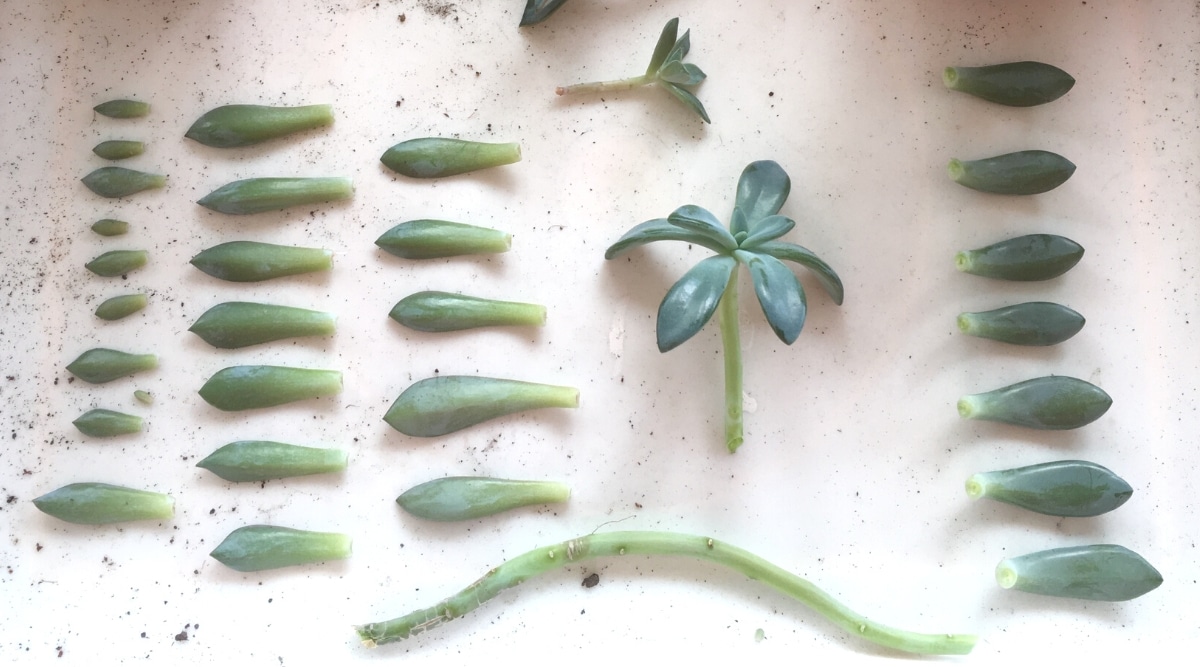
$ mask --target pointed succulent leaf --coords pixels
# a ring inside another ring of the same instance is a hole
[[[751,163],[744,170],[739,180],[734,207],[742,209],[748,222],[752,225],[759,220],[778,213],[790,193],[790,179],[786,172],[775,161],[765,160]]]
[[[678,18],[672,18],[664,27],[654,51],[652,58],[646,72],[647,77],[653,75],[663,66],[675,44],[677,36]]]
[[[729,232],[712,213],[701,207],[693,205],[686,205],[678,208],[668,216],[668,222],[678,227],[701,234],[718,243],[727,251],[731,251],[737,248],[737,243]]]
[[[669,63],[673,61],[680,61],[687,55],[690,50],[690,30],[688,30],[677,40],[666,58],[665,63]]]
[[[795,227],[795,222],[789,218],[781,215],[772,215],[754,222],[750,225],[749,234],[740,244],[743,249],[754,249],[762,244],[775,239],[785,234]]]
[[[659,81],[660,85],[698,114],[706,123],[712,123],[703,105],[695,95],[683,88],[673,83],[665,81]]]
[[[525,26],[535,24],[547,18],[559,8],[566,0],[527,0],[527,4],[519,24],[519,26]]]
[[[723,255],[704,259],[687,272],[668,292],[659,308],[657,322],[657,341],[660,352],[666,352],[678,346],[696,334],[711,318],[736,266],[736,262],[731,256]]]
[[[613,259],[636,247],[657,241],[670,240],[682,241],[699,245],[717,252],[723,253],[728,251],[722,244],[705,235],[685,229],[670,223],[665,217],[644,222],[632,228],[616,242],[608,248],[605,254],[605,259]]]
[[[769,255],[743,250],[735,251],[735,258],[749,268],[758,299],[769,324],[781,341],[789,345],[794,342],[800,333],[806,317],[806,298],[803,289],[795,275],[779,260]]]
[[[754,249],[756,253],[769,255],[781,260],[794,262],[806,267],[815,274],[819,282],[837,305],[842,305],[844,296],[844,290],[842,282],[836,272],[826,263],[809,250],[801,246],[791,243],[776,241],[767,241]]]
[[[685,64],[679,61],[672,61],[663,66],[659,74],[660,79],[683,86],[689,86],[698,84],[706,78],[705,74],[698,66],[691,64]]]
[[[735,206],[732,213],[729,230],[736,240],[739,234],[747,235],[749,228],[747,218],[745,213],[739,206]]]

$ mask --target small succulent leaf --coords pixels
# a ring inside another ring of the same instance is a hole
[[[740,247],[747,249],[751,249],[778,238],[794,228],[796,222],[782,215],[772,215],[761,219],[751,224],[747,237],[741,242]]]
[[[673,61],[680,61],[687,55],[690,50],[690,30],[688,30],[677,40],[666,58],[665,63],[669,63]]]
[[[739,180],[734,206],[742,209],[751,227],[757,221],[778,213],[790,193],[790,179],[786,172],[775,161],[765,160],[751,163],[744,170]]]
[[[652,58],[646,72],[646,76],[652,76],[662,67],[667,60],[668,55],[674,47],[677,38],[678,18],[672,18],[664,27],[654,51]]]
[[[535,24],[547,18],[559,8],[566,0],[528,0],[519,25],[524,26]]]
[[[702,103],[691,93],[685,89],[673,83],[665,81],[659,81],[660,85],[665,88],[678,99],[683,102],[699,115],[706,123],[712,123]]]
[[[726,253],[737,248],[738,244],[729,231],[722,226],[720,222],[712,213],[701,207],[693,205],[686,205],[678,208],[668,216],[668,222],[673,225],[705,236],[721,245]]]
[[[657,344],[661,352],[668,352],[692,337],[712,318],[737,262],[727,255],[706,258],[693,267],[668,291],[659,308],[657,320]]]
[[[758,299],[768,322],[780,340],[790,345],[796,340],[804,324],[807,309],[805,293],[794,273],[780,261],[772,256],[749,251],[739,250],[734,255],[737,260],[745,264],[749,269]]]
[[[709,237],[684,229],[670,223],[664,217],[644,222],[632,228],[616,242],[606,250],[605,258],[611,260],[639,246],[658,241],[670,240],[681,241],[698,245],[720,253],[726,253],[727,249]]]
[[[769,255],[781,260],[794,262],[806,267],[813,272],[822,286],[837,305],[842,305],[844,296],[844,290],[842,282],[836,272],[826,263],[809,250],[801,246],[791,243],[775,241],[768,241],[754,249],[756,253]]]
[[[745,214],[740,207],[735,206],[732,213],[729,229],[736,239],[739,234],[748,234],[748,224]]]
[[[659,78],[665,81],[684,86],[689,86],[696,85],[703,81],[706,75],[697,66],[676,61],[672,61],[663,66],[659,73]]]

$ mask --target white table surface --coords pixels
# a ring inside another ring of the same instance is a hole
[[[348,664],[404,659],[459,665],[480,659],[696,658],[875,663],[896,657],[852,638],[794,601],[714,565],[648,557],[581,563],[531,582],[422,638],[373,650],[360,647],[350,627],[433,604],[517,553],[598,530],[672,530],[716,536],[806,576],[873,620],[928,632],[978,632],[974,664],[1010,664],[1057,655],[1091,663],[1200,648],[1197,481],[1198,317],[1200,16],[1184,2],[866,2],[572,0],[542,25],[518,29],[522,0],[150,1],[7,3],[0,29],[3,308],[0,455],[0,656],[20,664]],[[777,342],[742,281],[747,445],[732,457],[721,446],[722,370],[716,324],[665,356],[654,347],[655,309],[669,286],[707,251],[664,242],[607,263],[602,251],[631,226],[692,202],[727,217],[740,170],[756,159],[776,159],[793,177],[790,239],[820,253],[845,280],[846,304],[837,308],[808,275],[809,322],[793,347]],[[403,388],[435,373],[480,374],[572,385],[582,390],[580,409],[513,416],[428,442],[391,431],[380,417]],[[1001,557],[1095,541],[1127,545],[1164,573],[1162,588],[1125,604],[1044,599],[997,588],[992,570]],[[1099,519],[1056,519],[966,497],[962,482],[973,472],[1067,458],[1106,464],[1136,488],[1130,503]],[[1045,433],[959,420],[956,397],[1051,373],[1095,381],[1115,398],[1109,414],[1081,431]],[[446,526],[405,517],[392,500],[412,484],[451,474],[564,480],[574,489],[571,503]],[[218,352],[185,330],[207,307],[236,298],[318,308],[339,314],[336,337]],[[242,362],[337,368],[346,374],[341,396],[264,411],[221,414],[195,392],[216,369]],[[425,288],[544,303],[550,314],[544,329],[435,335],[407,332],[386,317],[395,300]],[[352,534],[355,554],[345,562],[250,574],[232,572],[206,555],[230,530],[254,522]],[[706,126],[659,89],[563,100],[556,85],[640,74],[663,24],[676,15],[693,36],[692,61],[710,75],[697,92],[715,122]],[[226,103],[334,104],[335,126],[255,148],[218,151],[182,138],[202,111]],[[342,475],[233,485],[193,466],[218,445],[245,438],[348,448],[352,463]],[[1004,284],[956,273],[953,253],[1030,231],[1066,234],[1088,250],[1075,270],[1047,284]],[[73,481],[104,481],[171,493],[177,504],[174,520],[105,527],[71,526],[36,511],[32,498]],[[245,285],[217,282],[187,264],[201,248],[241,238],[333,249],[336,267],[328,275]],[[1056,63],[1079,80],[1067,97],[1043,107],[1012,110],[943,89],[941,68],[1023,59]],[[523,162],[473,176],[418,183],[387,172],[377,158],[392,143],[422,135],[521,143]],[[958,334],[954,315],[1021,300],[1059,300],[1089,318],[1081,334],[1054,349],[1015,349]],[[1059,151],[1080,167],[1061,189],[1028,199],[982,195],[949,182],[945,162],[1029,148]],[[220,216],[193,202],[235,178],[349,175],[357,187],[353,201],[248,217]],[[372,241],[397,222],[431,216],[512,231],[513,251],[493,258],[406,262],[377,251]],[[93,196],[78,180],[102,162],[89,148],[105,138],[140,138],[149,148],[127,166],[169,174],[167,188],[116,201]],[[158,353],[160,370],[98,387],[70,381],[65,364],[95,346]],[[144,433],[110,442],[83,438],[70,422],[94,405],[144,415]],[[151,264],[123,280],[92,277],[82,265],[106,249],[146,248]],[[150,293],[150,307],[119,323],[92,316],[101,299],[136,289]],[[124,96],[151,102],[150,116],[119,122],[93,114],[92,105]],[[132,232],[106,240],[87,230],[100,217],[128,219]],[[157,396],[151,408],[133,402],[134,388]]]

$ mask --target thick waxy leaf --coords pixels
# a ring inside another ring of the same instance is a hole
[[[754,222],[750,227],[749,234],[740,244],[743,249],[754,249],[785,234],[795,227],[795,222],[789,218],[779,215],[772,215]]]
[[[737,243],[729,232],[712,213],[698,206],[692,205],[687,205],[677,208],[668,218],[668,222],[673,225],[703,235],[716,242],[727,252],[737,248]]]
[[[749,268],[759,302],[770,325],[778,337],[787,344],[793,343],[800,333],[806,317],[806,299],[804,291],[795,275],[781,261],[771,256],[740,250],[735,253],[736,259],[742,262]]]
[[[696,334],[711,318],[736,266],[736,261],[731,257],[722,255],[705,259],[688,271],[668,292],[659,308],[657,323],[657,341],[660,352],[666,352],[678,346]]]
[[[698,66],[691,64],[687,64],[677,61],[672,61],[664,66],[659,73],[659,77],[663,80],[680,85],[689,86],[698,84],[706,78],[705,74]]]
[[[710,238],[701,234],[684,229],[671,223],[665,218],[648,220],[632,228],[616,242],[606,250],[605,258],[611,260],[636,247],[657,241],[670,240],[682,241],[699,245],[717,252],[727,252],[727,248]]]
[[[527,4],[519,24],[519,26],[525,26],[535,24],[547,18],[559,8],[566,0],[528,0]]]
[[[815,274],[819,282],[836,304],[842,305],[844,296],[844,290],[842,282],[834,270],[826,263],[809,250],[801,246],[787,242],[769,241],[760,245],[754,249],[756,253],[770,255],[781,260],[794,262],[806,267]]]
[[[678,18],[672,18],[664,27],[646,72],[647,77],[655,74],[665,63],[669,54],[673,48],[677,38]]]
[[[668,55],[665,61],[667,63],[674,61],[680,61],[687,55],[690,50],[690,30],[688,30],[677,40]]]
[[[778,213],[790,193],[790,179],[786,172],[774,161],[765,160],[751,163],[744,170],[738,182],[735,203],[735,208],[741,209],[750,224]]]
[[[706,123],[712,123],[702,103],[691,93],[685,89],[675,84],[665,81],[660,81],[660,85],[698,114]]]
[[[1059,548],[1006,559],[997,566],[996,577],[1001,587],[1037,594],[1088,600],[1123,601],[1134,599],[1153,590],[1162,584],[1164,578],[1153,566],[1137,553],[1118,545],[1101,544]]]

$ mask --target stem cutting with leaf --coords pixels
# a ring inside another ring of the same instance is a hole
[[[794,262],[809,269],[836,304],[842,305],[844,294],[842,282],[834,270],[808,249],[795,244],[776,240],[794,227],[796,222],[778,213],[790,193],[790,177],[775,161],[756,161],[747,166],[740,177],[729,228],[725,229],[713,214],[699,206],[687,205],[676,209],[669,217],[647,221],[631,229],[606,251],[605,258],[611,260],[639,246],[660,240],[677,240],[699,245],[717,253],[694,266],[668,291],[659,308],[657,322],[657,343],[661,352],[670,351],[696,334],[720,307],[719,322],[725,354],[726,445],[732,453],[743,443],[742,366],[737,298],[738,264],[748,267],[758,300],[769,324],[780,340],[789,345],[799,336],[807,314],[806,294],[797,277],[782,261]]]
[[[688,88],[700,84],[707,76],[697,65],[682,62],[690,50],[690,30],[678,37],[678,18],[673,18],[664,26],[645,74],[624,79],[577,84],[556,88],[558,96],[574,93],[598,93],[630,89],[656,83],[694,111],[707,123],[712,123],[702,103]]]

